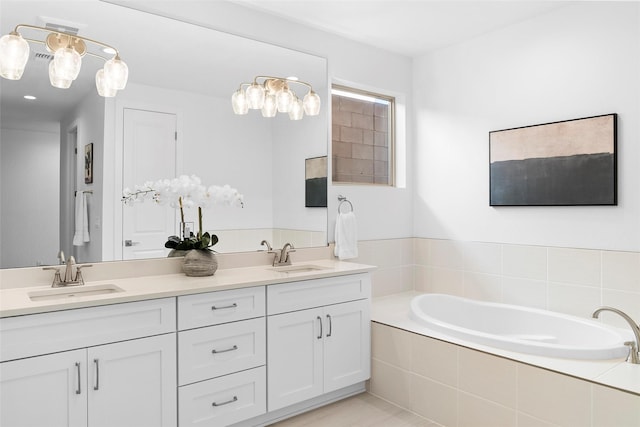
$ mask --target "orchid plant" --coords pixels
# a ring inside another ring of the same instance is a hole
[[[208,250],[218,242],[218,237],[214,234],[203,232],[202,209],[215,204],[244,207],[243,196],[235,189],[227,185],[221,186],[214,185],[207,187],[203,185],[199,177],[183,175],[173,179],[164,179],[153,182],[149,181],[140,186],[136,185],[133,190],[126,187],[123,191],[122,202],[129,205],[151,198],[156,203],[162,205],[168,204],[173,207],[180,209],[182,232],[183,236],[170,236],[165,244],[166,248],[179,250],[202,249]],[[185,222],[184,208],[198,207],[198,231],[196,236],[191,231],[187,237],[184,226]]]

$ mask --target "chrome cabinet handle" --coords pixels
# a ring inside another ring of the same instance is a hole
[[[94,362],[95,370],[95,381],[93,389],[97,391],[98,389],[99,391],[99,359],[94,359],[93,362]]]
[[[327,313],[326,317],[328,321],[328,331],[326,337],[331,337],[332,333],[332,319],[330,315],[328,314]]]
[[[140,242],[129,240],[131,239],[126,239],[128,240],[124,240],[124,246],[127,247],[131,247],[135,245],[139,245],[140,243]]]
[[[238,398],[239,397],[235,396],[233,398],[227,401],[219,403],[218,402],[214,402],[213,401],[212,406],[217,407],[229,404],[234,402],[238,400]]]
[[[81,395],[81,375],[80,362],[76,362],[75,364],[77,376],[77,387],[75,393],[79,395],[80,393]]]
[[[212,350],[212,354],[226,353],[227,352],[233,351],[238,349],[238,347],[237,345],[233,345],[233,347],[227,349],[219,350],[214,349]]]
[[[317,335],[317,339],[322,339],[323,331],[322,318],[319,316],[317,316],[317,320],[319,321],[320,327],[320,331],[318,337]]]
[[[233,304],[225,306],[219,306],[221,307],[216,306],[212,306],[211,309],[213,310],[217,310],[226,309],[235,308],[238,306],[237,303],[233,303]]]

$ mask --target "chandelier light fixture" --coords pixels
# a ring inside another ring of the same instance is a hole
[[[82,64],[82,57],[87,55],[99,58],[105,61],[104,67],[98,70],[95,80],[98,94],[104,97],[114,97],[118,91],[125,88],[128,77],[128,68],[125,62],[121,60],[117,49],[104,43],[73,34],[58,31],[48,28],[24,24],[18,24],[12,32],[0,38],[0,77],[11,80],[18,80],[22,77],[30,52],[30,47],[28,42],[44,44],[53,57],[49,64],[49,78],[52,86],[63,89],[69,88],[78,75]],[[23,37],[18,31],[22,28],[29,29],[47,33],[44,40],[37,40]],[[106,53],[114,56],[110,58],[93,52],[89,52],[86,44],[93,44]]]
[[[319,95],[314,92],[310,84],[291,77],[286,78],[266,76],[256,76],[251,83],[241,83],[237,91],[232,94],[232,105],[234,113],[240,115],[247,114],[249,109],[259,109],[264,117],[273,117],[278,113],[288,113],[291,120],[301,120],[305,114],[309,116],[317,116],[320,111],[321,101]],[[308,90],[303,99],[298,98],[297,94],[291,89],[297,85],[303,86]]]

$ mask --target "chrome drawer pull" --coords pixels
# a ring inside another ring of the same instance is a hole
[[[222,306],[218,307],[216,306],[212,306],[211,309],[214,310],[226,309],[235,308],[238,306],[237,303],[233,303],[233,304],[226,306]]]
[[[329,325],[328,327],[328,331],[326,337],[331,337],[332,333],[332,319],[330,315],[328,314],[327,313],[326,317],[328,320]]]
[[[76,362],[75,364],[77,373],[77,388],[75,392],[77,394],[81,394],[81,375],[80,362]]]
[[[98,389],[99,391],[99,359],[95,359],[93,360],[95,367],[95,374],[96,372],[95,379],[95,383],[93,389],[97,391]]]
[[[317,339],[322,339],[323,332],[323,328],[322,319],[320,316],[317,316],[317,320],[319,321],[320,327],[319,336],[318,334]]]
[[[233,345],[233,347],[226,349],[222,350],[218,350],[214,349],[212,350],[212,354],[226,353],[227,352],[233,351],[238,349],[238,347],[237,345]]]
[[[236,396],[235,395],[232,399],[224,402],[219,403],[215,402],[212,403],[212,406],[217,407],[229,404],[234,402],[238,400],[238,397]]]

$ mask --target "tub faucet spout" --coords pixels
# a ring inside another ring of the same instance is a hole
[[[630,347],[630,353],[627,361],[634,364],[640,364],[640,354],[639,350],[640,346],[640,326],[628,315],[622,311],[618,309],[611,307],[605,307],[607,306],[596,309],[591,316],[596,319],[602,311],[609,311],[613,312],[617,314],[626,320],[634,333],[635,341],[626,342],[624,343]]]

